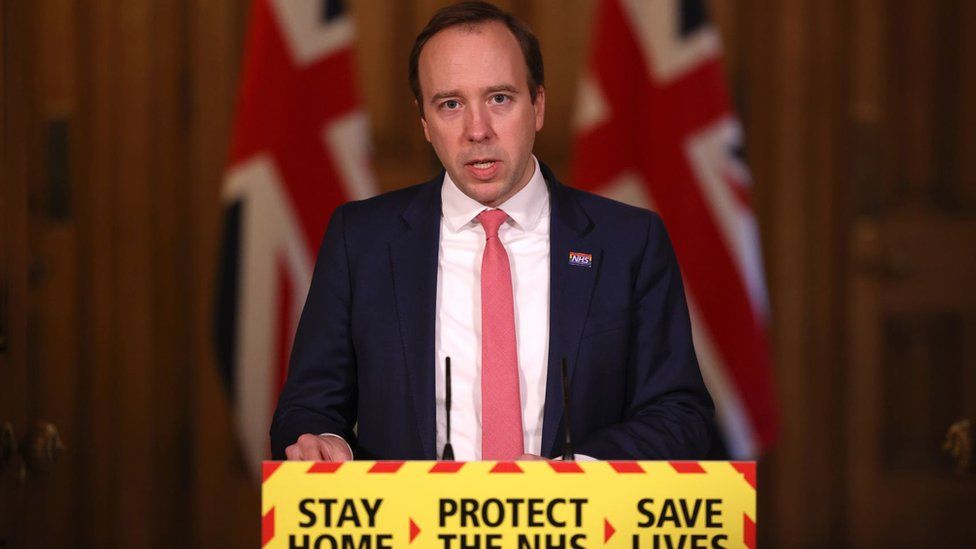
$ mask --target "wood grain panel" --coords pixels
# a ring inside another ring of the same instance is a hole
[[[976,542],[965,520],[965,510],[976,506],[976,478],[951,476],[949,464],[938,455],[938,448],[949,422],[970,411],[972,389],[961,385],[976,376],[976,368],[964,358],[974,343],[971,327],[976,308],[972,295],[963,285],[944,282],[944,270],[960,273],[976,273],[976,262],[960,250],[970,249],[976,235],[974,221],[944,216],[933,209],[924,214],[891,212],[880,220],[862,220],[857,224],[856,268],[852,272],[849,398],[847,407],[849,530],[846,537],[853,546],[962,546]],[[949,286],[940,293],[956,291],[956,298],[951,303],[935,296],[930,288]]]
[[[888,182],[885,203],[896,206],[920,199],[932,199],[937,146],[935,109],[937,105],[938,37],[937,9],[931,4],[909,0],[899,0],[889,4],[886,15],[889,27],[886,61],[890,85],[886,87],[890,99],[891,149],[895,177]]]
[[[173,497],[152,498],[152,539],[157,547],[189,544],[191,505],[186,505],[191,493],[191,385],[187,383],[191,373],[189,291],[192,265],[187,261],[193,236],[187,202],[189,188],[187,127],[190,115],[187,102],[186,53],[187,4],[183,2],[155,2],[150,5],[149,40],[152,46],[147,63],[152,89],[150,99],[151,153],[147,183],[151,204],[147,213],[152,225],[151,249],[155,260],[152,297],[155,314],[152,335],[152,362],[151,379],[153,398],[145,405],[151,408],[154,444],[153,467],[153,493],[175,492]]]
[[[847,68],[850,83],[849,116],[851,121],[850,158],[855,159],[850,168],[852,207],[854,214],[874,215],[880,210],[884,195],[883,182],[892,171],[891,163],[885,161],[883,154],[888,132],[884,124],[886,107],[884,100],[885,90],[885,40],[887,29],[884,16],[885,2],[881,0],[856,0],[851,10],[850,23],[851,35],[859,37],[851,51],[851,62]]]
[[[805,224],[806,266],[809,283],[806,296],[806,349],[802,356],[794,357],[805,371],[806,401],[808,407],[819,411],[815,414],[806,414],[807,422],[803,427],[806,438],[806,459],[802,469],[793,470],[792,475],[801,475],[804,469],[823,472],[820,478],[813,477],[806,496],[812,499],[805,527],[812,533],[802,537],[822,543],[839,538],[843,516],[830,506],[843,496],[843,484],[839,476],[830,472],[837,467],[837,456],[842,452],[843,432],[842,395],[837,389],[844,386],[844,369],[841,343],[845,337],[844,322],[846,252],[847,190],[844,180],[848,167],[844,153],[848,131],[847,104],[848,84],[844,64],[849,57],[848,1],[844,0],[829,0],[813,3],[809,26],[811,35],[808,68],[810,76],[806,117],[812,122],[810,140],[803,145],[807,152],[804,181],[806,209],[810,212]]]
[[[950,27],[957,37],[959,63],[956,64],[954,87],[951,91],[957,113],[957,138],[953,146],[958,175],[954,195],[964,211],[976,211],[976,155],[971,153],[976,143],[976,103],[970,99],[976,96],[976,56],[976,33],[971,32],[972,22],[976,20],[976,3],[963,1],[957,4],[958,10],[950,20]]]
[[[74,2],[70,0],[42,0],[31,5],[32,98],[30,131],[28,135],[28,173],[31,197],[30,206],[31,311],[29,319],[31,425],[38,420],[53,423],[71,449],[50,472],[32,476],[29,507],[25,527],[32,542],[49,547],[66,546],[73,538],[78,506],[72,495],[77,493],[80,467],[76,443],[81,440],[77,410],[78,395],[76,389],[80,374],[78,367],[80,343],[76,328],[79,318],[76,226],[71,216],[71,199],[75,172],[70,152],[75,133],[72,128],[75,110],[76,72],[72,47],[76,34]],[[50,528],[45,525],[53,522],[66,527]]]
[[[117,198],[113,214],[117,245],[113,258],[115,325],[115,369],[119,378],[118,411],[114,424],[117,437],[124,443],[114,460],[120,484],[127,487],[118,494],[116,513],[117,520],[129,526],[119,531],[120,545],[134,547],[153,547],[153,502],[145,494],[154,492],[153,475],[147,475],[145,469],[155,463],[155,433],[151,403],[155,397],[152,375],[155,352],[153,341],[158,312],[153,290],[160,277],[153,242],[152,212],[153,198],[151,162],[155,129],[152,122],[154,88],[162,83],[153,81],[151,67],[153,24],[150,2],[120,1],[115,2],[113,11],[118,23],[112,28],[114,65],[112,94],[115,100],[116,117],[114,149],[116,155],[112,177],[112,194]]]
[[[757,89],[754,98],[768,113],[764,122],[770,132],[759,146],[768,156],[768,182],[771,186],[768,225],[778,227],[771,240],[768,278],[776,347],[774,354],[783,425],[779,443],[770,457],[772,469],[768,484],[769,503],[781,501],[798,491],[804,492],[811,487],[800,479],[792,478],[791,464],[806,460],[807,440],[805,434],[810,425],[803,418],[809,403],[802,356],[807,344],[805,338],[806,306],[804,292],[793,289],[806,287],[809,283],[804,246],[806,235],[804,228],[807,214],[803,185],[804,150],[808,119],[804,115],[808,89],[806,66],[808,58],[805,27],[807,3],[795,0],[770,5],[769,18],[754,30],[761,39],[760,47],[770,74],[762,89]],[[811,533],[804,522],[811,498],[782,510],[767,532],[773,539],[808,540]],[[800,481],[804,485],[787,487],[791,482]]]
[[[934,66],[935,101],[932,110],[935,128],[933,139],[935,143],[935,154],[932,178],[932,200],[946,211],[965,211],[965,180],[961,177],[959,139],[965,135],[964,125],[967,106],[972,101],[957,93],[965,84],[964,76],[968,65],[973,64],[973,58],[965,58],[964,35],[969,33],[959,25],[959,17],[963,9],[961,5],[965,0],[945,0],[937,4],[934,15],[937,36]]]
[[[973,478],[950,478],[948,460],[938,449],[949,423],[969,414],[975,368],[965,358],[975,336],[970,330],[975,303],[967,288],[976,270],[972,257],[974,214],[966,199],[966,162],[958,157],[960,142],[972,143],[960,114],[969,112],[959,94],[972,64],[962,52],[967,40],[959,30],[973,24],[973,11],[963,25],[958,19],[967,13],[958,2],[929,3],[864,1],[871,9],[857,8],[855,37],[862,35],[870,55],[861,53],[853,68],[855,124],[867,138],[854,141],[851,155],[857,195],[851,275],[846,420],[849,517],[845,539],[854,546],[916,545],[921,546],[965,545],[975,542],[961,514],[973,505]]]
[[[188,171],[187,204],[193,242],[190,258],[190,301],[193,400],[192,411],[193,448],[191,477],[193,509],[192,527],[193,541],[197,547],[254,547],[259,541],[259,488],[237,453],[227,396],[218,378],[214,352],[213,319],[221,208],[219,194],[231,131],[231,124],[239,77],[247,11],[243,2],[189,2],[187,22],[188,52],[187,68],[190,115],[188,122]]]
[[[577,84],[582,76],[585,67],[595,1],[589,0],[560,1],[556,0],[542,0],[533,3],[528,19],[540,42],[545,62],[546,80],[546,119],[544,128],[537,136],[535,151],[537,157],[548,164],[562,180],[568,181],[570,177],[570,156],[572,148],[573,128]]]
[[[882,332],[884,347],[883,364],[899,374],[884,377],[882,430],[883,442],[882,467],[890,473],[900,473],[926,470],[940,474],[952,469],[952,460],[940,449],[946,427],[964,415],[962,401],[963,381],[965,368],[960,359],[963,355],[965,315],[941,313],[928,315],[911,314],[907,315],[894,314],[885,318]]]
[[[121,386],[116,366],[116,311],[112,305],[115,301],[114,254],[117,239],[114,218],[116,207],[114,184],[116,98],[114,94],[114,7],[111,0],[98,0],[79,12],[80,37],[79,58],[87,69],[80,74],[80,100],[84,108],[79,111],[79,128],[86,138],[78,143],[86,162],[80,167],[86,192],[79,196],[78,220],[81,239],[80,249],[82,285],[85,289],[80,298],[85,323],[78,327],[87,347],[81,363],[86,373],[81,388],[88,419],[88,435],[82,449],[85,453],[84,492],[88,494],[88,504],[81,517],[82,538],[94,546],[118,546],[116,523],[120,485],[114,460],[128,443],[119,436],[113,421],[119,412],[115,401]]]
[[[3,179],[0,185],[0,293],[0,336],[3,340],[0,346],[0,422],[9,422],[15,431],[15,436],[22,436],[29,425],[27,316],[30,303],[28,296],[28,241],[27,142],[30,91],[27,85],[31,65],[27,62],[28,42],[28,11],[23,3],[0,1],[0,31],[4,35],[0,45],[0,132],[0,175]],[[19,484],[17,463],[0,471],[0,542],[12,547],[26,545],[25,532],[21,526],[25,519],[25,488]]]

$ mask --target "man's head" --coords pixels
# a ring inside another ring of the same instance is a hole
[[[512,16],[487,3],[466,2],[439,10],[416,39],[410,59],[410,81],[420,112],[425,135],[453,180],[466,195],[488,206],[497,206],[519,191],[528,182],[534,168],[531,156],[535,134],[543,125],[545,105],[542,59],[537,40],[528,28]]]

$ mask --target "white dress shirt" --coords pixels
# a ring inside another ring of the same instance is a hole
[[[486,241],[485,230],[475,217],[486,207],[463,193],[446,173],[441,190],[442,204],[437,281],[435,347],[436,450],[439,459],[446,441],[445,384],[445,358],[450,356],[452,377],[451,440],[456,459],[460,461],[481,460],[481,264]],[[525,453],[541,454],[541,445],[548,359],[550,278],[550,203],[548,187],[533,155],[534,173],[525,187],[499,207],[510,217],[499,229],[498,236],[508,255],[511,268],[514,296],[519,378]]]

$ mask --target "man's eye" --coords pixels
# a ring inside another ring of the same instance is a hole
[[[455,100],[447,100],[442,104],[444,108],[445,108],[449,110],[453,110],[459,107],[459,102]]]
[[[496,94],[491,97],[490,101],[495,104],[502,104],[508,101],[508,96],[503,94]]]

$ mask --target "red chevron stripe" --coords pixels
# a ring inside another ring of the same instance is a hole
[[[670,461],[669,463],[679,474],[695,474],[706,473],[698,461]]]
[[[262,518],[262,547],[266,546],[273,538],[275,534],[275,509],[273,506]]]
[[[513,462],[497,462],[490,471],[490,473],[523,473],[523,471],[517,463]]]
[[[343,462],[316,462],[307,470],[306,474],[317,473],[335,473],[341,466]]]
[[[742,461],[738,462],[730,462],[730,465],[743,475],[745,479],[754,490],[757,488],[757,483],[756,462],[752,461]]]
[[[552,469],[557,473],[583,473],[585,472],[577,462],[571,461],[552,461],[548,463]]]
[[[750,549],[755,549],[756,545],[756,523],[745,514],[743,514],[744,523],[743,532],[743,542],[746,547]]]
[[[641,473],[647,472],[636,462],[629,461],[623,462],[618,462],[612,461],[608,464],[618,473],[628,474]]]
[[[429,471],[429,473],[456,473],[464,466],[464,462],[437,462]]]
[[[396,473],[403,466],[404,462],[402,461],[381,461],[375,463],[367,473]]]
[[[282,462],[264,461],[262,464],[262,483],[266,482],[271,475],[281,466]]]

